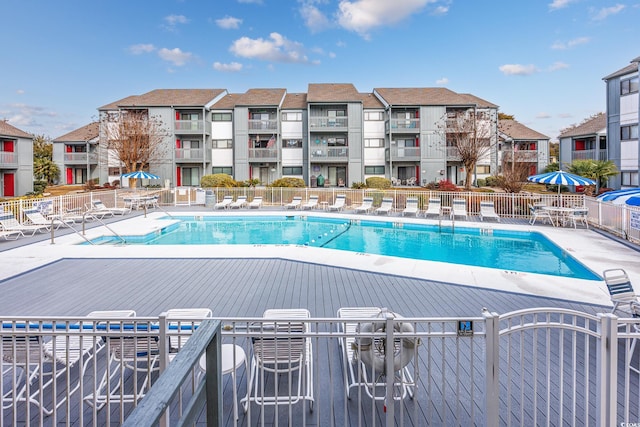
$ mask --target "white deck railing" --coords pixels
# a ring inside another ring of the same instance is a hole
[[[596,316],[564,309],[543,308],[523,310],[502,315],[486,312],[476,318],[349,318],[350,328],[343,328],[345,318],[254,318],[222,319],[222,344],[230,345],[231,353],[220,355],[224,375],[220,387],[223,420],[229,425],[343,425],[348,424],[395,425],[609,425],[636,420],[640,415],[640,359],[636,343],[640,336],[637,319],[622,319],[610,314]],[[0,350],[3,354],[1,384],[3,396],[0,424],[54,425],[63,422],[91,425],[122,423],[145,396],[200,320],[159,317],[107,317],[46,318],[42,317],[0,318]],[[194,363],[192,373],[176,386],[178,392],[166,407],[171,409],[163,418],[171,425],[188,407],[204,375],[200,363]],[[379,359],[380,369],[396,370],[393,383],[364,356],[377,360],[376,350],[395,348],[395,356]],[[246,364],[237,363],[225,372],[225,357],[235,360],[241,352],[246,355]],[[352,381],[365,384],[351,387],[347,398],[349,366],[354,367]],[[247,385],[252,377],[255,381],[247,404]],[[280,395],[277,405],[268,399]],[[406,371],[401,369],[400,361],[408,363]],[[268,365],[277,356],[280,364]]]

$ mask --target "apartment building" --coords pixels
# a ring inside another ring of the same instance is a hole
[[[498,124],[499,145],[498,146],[498,169],[500,173],[503,168],[515,167],[517,165],[526,165],[529,175],[539,174],[549,164],[549,137],[530,128],[515,120],[507,120],[501,119]]]
[[[609,160],[609,151],[607,141],[607,117],[605,113],[598,113],[579,124],[563,130],[559,137],[559,162],[562,166],[570,164],[575,160]]]
[[[59,183],[70,185],[77,184],[85,184],[88,180],[100,178],[99,173],[99,122],[94,122],[57,138],[53,140],[53,154],[52,158],[53,162],[57,164],[61,172]]]
[[[464,167],[451,145],[453,129],[447,128],[453,114],[472,111],[480,129],[484,129],[491,148],[477,165],[474,178],[484,178],[497,168],[497,106],[470,94],[459,94],[445,88],[379,88],[370,93],[360,93],[351,83],[310,83],[306,93],[289,93],[283,88],[252,88],[243,93],[229,93],[224,89],[157,90],[141,95],[128,97],[99,108],[101,117],[129,109],[142,110],[161,118],[167,134],[166,155],[151,162],[150,170],[174,186],[197,185],[203,174],[226,173],[238,181],[256,180],[265,185],[283,176],[300,177],[309,185],[348,186],[372,176],[387,177],[397,184],[418,185],[446,178],[461,185],[466,177]],[[101,169],[101,177],[111,180],[118,179],[121,169],[114,157],[103,156],[107,165]]]
[[[22,195],[33,191],[33,135],[23,131],[11,125],[6,121],[0,119],[0,197],[12,197]]]
[[[638,127],[640,120],[640,109],[639,86],[640,57],[637,57],[628,65],[605,77],[606,89],[607,139],[609,160],[613,161],[620,171],[620,175],[609,179],[609,185],[615,188],[627,188],[640,186],[639,176],[640,162],[640,149]]]

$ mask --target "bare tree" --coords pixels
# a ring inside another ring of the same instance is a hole
[[[503,159],[502,166],[502,175],[497,177],[497,185],[508,193],[517,193],[521,191],[527,181],[530,163],[518,161],[518,152],[516,151],[512,153],[516,156],[509,162]]]
[[[455,148],[458,156],[465,169],[466,176],[465,181],[465,189],[470,191],[472,183],[472,179],[476,164],[490,153],[492,148],[495,144],[495,129],[492,123],[490,112],[473,108],[452,110],[447,111],[443,129],[439,130],[445,134],[447,143],[447,147]]]
[[[102,115],[101,145],[106,148],[109,154],[119,162],[127,173],[137,171],[147,170],[150,164],[161,160],[165,157],[168,146],[163,142],[168,135],[167,131],[163,126],[163,122],[157,117],[148,115],[148,110],[122,110],[115,112],[107,112]],[[135,187],[135,180],[129,184]]]

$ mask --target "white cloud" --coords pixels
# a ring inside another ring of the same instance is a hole
[[[137,44],[129,47],[128,49],[131,54],[137,55],[145,53],[149,53],[155,50],[155,46],[152,44]]]
[[[237,56],[254,59],[258,59],[266,61],[293,63],[309,63],[308,59],[304,53],[303,45],[301,43],[289,40],[278,33],[272,32],[269,39],[257,38],[259,39],[252,39],[248,37],[243,37],[233,42],[229,50]]]
[[[181,15],[170,15],[164,18],[164,19],[170,27],[171,26],[175,26],[178,24],[185,24],[189,22],[187,18],[185,16]]]
[[[547,119],[551,118],[551,116],[550,114],[545,112],[540,112],[542,113],[539,113],[535,116],[537,120],[538,119]]]
[[[449,11],[449,6],[441,5],[439,6],[438,6],[430,13],[433,15],[439,16],[447,14]]]
[[[573,39],[566,42],[562,42],[558,41],[554,43],[551,47],[552,49],[557,50],[563,50],[567,49],[572,48],[579,45],[588,43],[591,39],[588,37],[579,37]]]
[[[313,4],[309,1],[304,1],[300,7],[300,13],[305,23],[306,27],[313,32],[318,32],[324,30],[330,26],[329,20],[325,14],[321,11]]]
[[[16,94],[17,94],[21,95],[25,93],[26,92],[22,89],[18,89],[17,91],[16,89]]]
[[[561,9],[566,7],[571,3],[577,1],[575,0],[553,0],[553,2],[549,4],[549,9],[554,10]]]
[[[346,0],[341,0],[339,4],[339,10],[337,14],[338,23],[345,29],[356,32],[367,39],[369,31],[377,27],[396,24],[411,15],[420,11],[429,3],[435,0],[356,0],[352,1]]]
[[[569,65],[565,63],[561,62],[556,62],[549,67],[549,71],[555,71],[569,68]]]
[[[445,85],[449,83],[449,79],[445,77],[436,80],[436,84],[441,85]]]
[[[506,64],[499,67],[500,71],[501,71],[506,75],[530,75],[535,73],[539,70],[532,64],[528,65],[514,64]]]
[[[621,4],[617,4],[614,6],[600,9],[600,10],[595,13],[592,19],[597,21],[598,20],[603,20],[607,18],[611,15],[614,15],[622,11],[625,7],[625,6]]]
[[[333,59],[334,58],[336,58],[336,54],[334,52],[330,52],[329,51],[328,56]]]
[[[216,24],[221,28],[226,29],[238,29],[240,24],[244,21],[243,20],[238,18],[227,16],[223,18],[215,20]]]
[[[237,72],[241,71],[243,67],[240,63],[237,62],[225,63],[216,62],[213,64],[213,68],[218,71],[225,72]]]
[[[171,49],[163,48],[158,51],[160,58],[171,63],[176,66],[183,66],[194,57],[191,53],[181,51],[181,49],[177,48]]]
[[[348,47],[347,46],[346,42],[342,41],[338,41],[337,43],[336,41],[336,46],[342,48]]]

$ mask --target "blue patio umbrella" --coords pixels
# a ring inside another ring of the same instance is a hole
[[[527,179],[528,181],[561,186],[562,185],[580,186],[589,185],[595,185],[596,183],[594,180],[560,170],[558,171],[541,174],[530,176]]]
[[[160,179],[160,177],[156,175],[143,171],[136,171],[134,172],[126,173],[121,175],[122,178],[145,179]]]
[[[640,206],[640,188],[633,188],[631,189],[626,189],[606,192],[597,197],[598,201],[610,202],[614,204],[624,204],[632,206]]]

